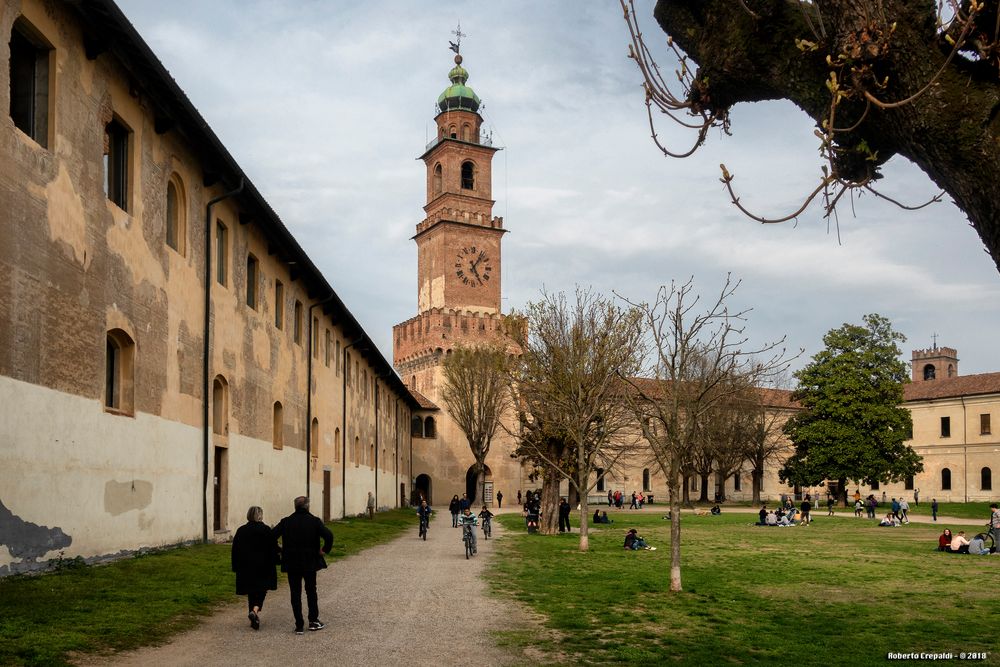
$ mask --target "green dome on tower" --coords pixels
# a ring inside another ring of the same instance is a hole
[[[465,110],[476,112],[480,105],[481,101],[472,88],[465,85],[469,75],[466,69],[461,66],[462,60],[461,55],[455,55],[456,66],[450,71],[448,76],[452,84],[442,92],[438,99],[438,106],[441,112],[452,110]]]

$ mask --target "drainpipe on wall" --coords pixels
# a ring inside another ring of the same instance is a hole
[[[346,426],[346,404],[347,400],[346,387],[347,373],[349,368],[347,351],[364,340],[363,336],[344,346],[343,351],[342,386],[342,518],[346,518],[346,445],[348,437]]]
[[[316,334],[313,330],[313,321],[312,312],[314,308],[326,304],[336,296],[332,290],[327,298],[310,305],[308,312],[309,329],[308,333],[309,347],[307,357],[307,404],[306,427],[306,489],[305,493],[306,497],[310,497],[311,466],[312,406],[313,360],[319,349],[319,342],[313,338]],[[315,342],[315,351],[312,347]]]
[[[244,179],[241,175],[239,184],[237,188],[211,199],[206,205],[205,224],[206,255],[205,268],[205,298],[203,342],[203,487],[202,538],[203,542],[208,543],[208,498],[210,437],[209,416],[210,375],[210,324],[212,273],[212,208],[216,203],[239,194],[244,189]]]
[[[963,395],[960,399],[962,403],[963,411],[963,448],[964,470],[963,474],[964,482],[964,502],[969,503],[968,488],[968,471],[967,450],[968,446],[967,427],[966,401]]]
[[[399,398],[396,397],[394,407],[394,473],[395,481],[394,485],[396,497],[396,508],[401,507],[399,493],[399,443],[400,435],[399,412]]]

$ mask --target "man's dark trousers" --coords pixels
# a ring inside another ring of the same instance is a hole
[[[309,572],[289,571],[287,574],[290,592],[290,599],[297,630],[304,627],[301,605],[302,584],[305,585],[308,609],[308,619],[310,623],[318,621],[318,603],[316,579],[318,574],[314,571]]]

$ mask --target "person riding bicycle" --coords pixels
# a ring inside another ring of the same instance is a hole
[[[421,523],[425,529],[428,527],[432,511],[426,500],[422,500],[420,505],[417,509],[417,514]]]
[[[461,514],[458,517],[458,523],[463,529],[463,542],[465,538],[465,533],[467,530],[470,536],[473,553],[477,553],[477,537],[474,529],[478,522],[478,518],[471,514],[469,507],[465,507]]]
[[[491,520],[494,515],[491,511],[488,510],[487,505],[484,504],[482,507],[482,511],[477,515],[482,521],[483,530],[485,535],[490,527]]]

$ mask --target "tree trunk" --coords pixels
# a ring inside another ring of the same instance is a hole
[[[477,500],[477,504],[485,504],[485,467],[483,463],[477,460],[476,488]],[[473,515],[479,512],[473,511]]]
[[[579,542],[579,551],[584,552],[589,551],[589,536],[588,531],[589,509],[589,505],[586,493],[578,491],[580,508],[579,533],[580,537]],[[571,488],[571,492],[575,489]]]
[[[681,479],[683,479],[682,489],[681,495],[683,504],[686,508],[692,506],[692,503],[690,499],[690,494],[689,490],[690,486],[690,476],[685,476]]]
[[[725,502],[726,498],[725,491],[725,482],[728,476],[724,476],[720,473],[717,473],[716,478],[716,493],[719,499],[719,502]]]
[[[671,459],[670,486],[671,527],[670,534],[671,563],[670,568],[670,592],[682,592],[681,568],[680,515],[681,507],[680,496],[677,492],[677,484],[681,479],[678,456],[674,454]],[[686,483],[683,488],[687,488]]]
[[[752,472],[752,504],[757,505],[761,504],[762,474],[756,468]]]
[[[707,474],[699,473],[700,481],[700,489],[699,502],[703,502],[707,503],[709,501],[708,494],[708,487],[709,483],[708,480],[709,476]]]
[[[558,532],[558,520],[559,486],[562,478],[556,469],[550,466],[546,466],[543,473],[539,522],[539,533],[546,535],[551,535]]]
[[[838,481],[838,500],[842,503],[844,507],[847,507],[847,482],[846,478],[840,478]]]

